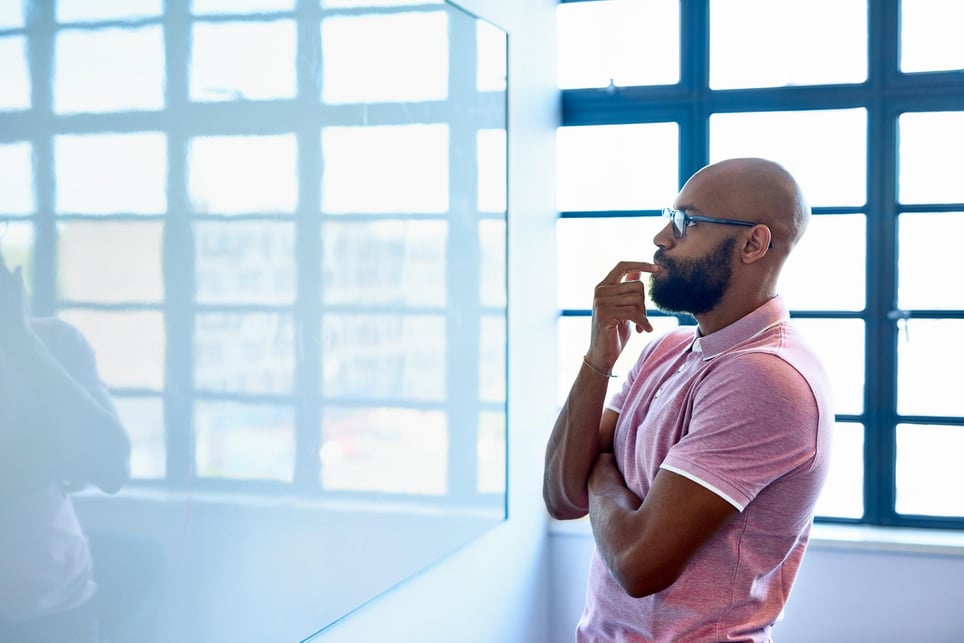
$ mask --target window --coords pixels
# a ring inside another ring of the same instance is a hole
[[[506,200],[505,33],[480,21],[459,22],[439,0],[315,0],[89,2],[61,0],[55,3],[4,3],[0,13],[0,241],[9,266],[22,265],[36,315],[56,314],[81,329],[95,349],[100,369],[133,440],[132,472],[137,484],[291,491],[335,497],[381,497],[503,510],[505,486]]]
[[[964,17],[957,3],[940,0],[891,2],[860,0],[797,2],[681,0],[641,3],[630,0],[562,1],[557,10],[562,123],[558,133],[558,232],[560,401],[565,397],[588,339],[592,287],[618,259],[651,257],[660,208],[671,202],[684,179],[709,162],[740,155],[766,156],[785,164],[803,185],[816,216],[785,270],[782,284],[796,324],[818,345],[834,386],[837,417],[831,473],[818,509],[819,520],[926,527],[964,527],[960,468],[953,459],[964,441],[964,414],[958,380],[947,370],[964,358],[953,338],[964,331],[964,299],[947,278],[962,272],[958,232],[964,233],[964,195],[960,179],[960,151],[964,146],[964,60],[953,29]],[[648,337],[636,336],[614,371],[624,374]],[[657,330],[693,320],[661,316],[655,318]]]

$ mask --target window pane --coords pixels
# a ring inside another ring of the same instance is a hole
[[[165,70],[163,33],[160,25],[136,29],[65,30],[57,34],[55,44],[55,66],[53,96],[54,110],[60,113],[155,110],[164,108],[164,86]]]
[[[862,214],[830,215],[821,214],[813,216],[805,234],[790,254],[780,279],[780,291],[785,297],[792,310],[835,310],[858,311],[863,310],[865,303],[866,275],[866,217]]]
[[[482,20],[478,20],[476,24],[477,52],[477,66],[476,89],[480,91],[505,91],[507,87],[507,36],[504,31]]]
[[[964,18],[964,8],[958,0],[914,0],[910,2],[902,0],[900,8],[900,69],[904,73],[964,69],[964,49],[961,45],[960,29]]]
[[[0,255],[9,270],[13,270],[18,266],[22,268],[22,275],[25,287],[28,294],[33,291],[34,232],[33,221],[25,220],[6,220],[0,222]]]
[[[56,0],[56,20],[61,23],[106,20],[123,20],[143,18],[158,16],[162,13],[162,0],[98,0],[94,2],[87,0]]]
[[[323,414],[321,456],[321,480],[324,490],[362,490],[392,493],[408,493],[442,495],[447,490],[448,449],[447,421],[444,412],[395,408],[339,409],[328,407]]]
[[[157,132],[142,132],[132,134],[65,135],[55,136],[54,143],[56,178],[55,209],[61,213],[120,213],[159,214],[166,210],[167,149],[165,135]]]
[[[166,449],[164,433],[163,405],[161,397],[126,397],[115,396],[113,402],[123,425],[126,429],[132,443],[131,460],[131,477],[137,479],[156,479],[165,477],[166,465]]]
[[[328,213],[445,213],[449,206],[449,130],[447,124],[416,124],[412,125],[361,127],[328,127],[323,129],[321,138],[324,169],[321,189],[322,211]]]
[[[607,1],[560,4],[557,8],[557,83],[561,89],[598,87],[606,87],[611,81],[617,86],[676,84],[680,77],[680,9],[678,0],[651,0],[645,3],[634,0],[609,0]]]
[[[812,347],[816,351],[829,375],[833,393],[834,411],[839,414],[860,414],[863,410],[864,383],[865,329],[864,321],[857,319],[804,319],[794,318],[792,324],[803,333]]]
[[[964,486],[964,470],[961,466],[961,455],[964,451],[964,426],[941,426],[898,424],[897,429],[897,488],[896,509],[898,513],[943,516],[964,516],[964,495],[959,492]]]
[[[18,142],[10,144],[0,144],[0,216],[32,214],[35,210],[34,183],[32,160],[32,144],[27,142]]]
[[[295,8],[295,0],[246,0],[242,3],[237,0],[191,0],[191,12],[196,15],[215,14],[242,14],[264,12],[289,11]]]
[[[962,265],[960,251],[960,242],[964,235],[964,212],[947,212],[943,213],[901,213],[898,218],[898,300],[900,309],[964,309],[964,289],[951,284],[941,276],[960,275]]]
[[[964,111],[907,113],[901,115],[898,122],[899,130],[899,199],[901,203],[923,203],[964,202],[964,183],[960,179],[959,153],[964,146]]]
[[[421,315],[355,315],[331,314],[324,316],[322,324],[322,378],[323,394],[330,398],[386,398],[406,400],[441,400],[445,398],[446,348],[445,317]]]
[[[834,427],[833,432],[831,465],[825,486],[816,507],[816,514],[825,517],[850,518],[859,519],[863,514],[864,428],[862,424],[837,422]]]
[[[61,309],[57,315],[76,327],[84,334],[96,353],[101,379],[112,388],[143,388],[161,391],[164,385],[165,329],[162,312],[156,311],[107,312],[78,309]]]
[[[809,0],[805,2],[774,2],[770,0],[745,0],[738,2],[710,0],[710,86],[715,89],[721,89],[864,82],[867,76],[867,0]]]
[[[369,222],[327,222],[322,225],[323,290],[322,295],[325,304],[337,304],[423,306],[444,306],[446,299],[446,261],[447,223],[443,221],[390,220]]]
[[[477,490],[481,493],[504,493],[506,489],[506,422],[504,413],[492,412],[482,412],[480,416],[479,431],[477,447],[478,459],[478,471]]]
[[[24,12],[25,6],[25,2],[5,2],[0,4],[0,28],[21,28],[25,26],[25,16]]]
[[[20,36],[0,37],[0,111],[29,109],[31,105],[31,86],[26,51],[27,38]]]
[[[196,300],[200,303],[234,303],[289,304],[295,301],[296,278],[294,225],[290,223],[236,222],[195,222]]]
[[[905,415],[925,415],[964,416],[964,398],[961,394],[961,380],[957,377],[948,375],[948,365],[964,363],[964,344],[955,340],[964,334],[964,320],[944,319],[910,319],[901,324],[903,329],[898,336],[898,413]]]
[[[325,62],[322,68],[322,100],[328,104],[442,100],[448,96],[449,48],[448,20],[445,12],[427,12],[324,17],[321,26],[322,58]]]
[[[623,260],[650,261],[656,248],[652,240],[666,223],[661,217],[619,217],[599,218],[560,218],[556,225],[557,257],[556,281],[557,289],[557,304],[560,309],[591,309],[595,286],[613,269],[618,262]],[[641,280],[648,284],[648,275],[643,274]],[[651,302],[647,299],[647,306],[653,306]]]
[[[288,313],[200,313],[195,316],[195,351],[194,372],[196,387],[201,390],[232,393],[271,394],[290,393],[293,388],[295,357],[293,321]]]
[[[277,20],[269,22],[199,23],[193,24],[190,69],[190,99],[198,102],[249,100],[265,100],[294,97],[297,92],[296,61],[297,34],[294,20]]]
[[[560,317],[557,323],[558,351],[558,404],[563,405],[582,362],[582,359],[589,346],[591,317]],[[628,343],[613,368],[613,372],[618,377],[610,379],[607,399],[620,390],[625,380],[626,375],[635,363],[646,344],[678,326],[677,317],[650,317],[654,329],[653,333],[633,333]]]
[[[506,129],[484,129],[477,132],[478,166],[478,209],[482,212],[502,213],[506,211],[507,171]]]
[[[189,191],[192,209],[197,213],[234,214],[253,213],[293,213],[298,203],[298,180],[296,140],[293,134],[272,136],[232,136],[198,137],[190,141],[188,155]]]
[[[194,406],[194,426],[196,438],[196,454],[198,475],[205,477],[291,481],[293,477],[294,459],[294,410],[286,406],[197,401]]]
[[[161,302],[164,296],[161,255],[162,235],[162,224],[158,222],[103,221],[87,222],[72,221],[58,225],[58,295],[64,300],[106,303],[119,302]]]
[[[321,0],[321,6],[329,9],[338,8],[384,7],[419,5],[444,4],[445,0]]]
[[[501,220],[483,220],[479,222],[479,234],[481,250],[481,265],[480,304],[484,306],[505,307],[507,301],[506,252],[507,244],[506,221]]]
[[[481,319],[480,327],[479,384],[479,399],[488,402],[506,402],[506,319],[501,316],[486,316]]]
[[[661,208],[672,202],[679,188],[678,165],[678,127],[676,123],[560,127],[557,131],[557,208],[561,211],[644,209]]]
[[[857,109],[715,114],[710,117],[710,162],[737,157],[764,157],[783,164],[800,184],[811,206],[832,206],[863,205],[866,200],[867,115],[864,108]]]

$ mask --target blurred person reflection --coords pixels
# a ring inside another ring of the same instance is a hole
[[[115,493],[129,477],[130,442],[98,373],[93,350],[80,331],[56,318],[31,318],[20,269],[9,270],[0,251],[0,641],[24,643],[94,643],[100,641],[94,573],[90,547],[67,493],[91,483],[107,493]]]

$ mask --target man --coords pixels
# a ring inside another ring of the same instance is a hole
[[[806,547],[814,508],[827,471],[833,415],[827,378],[816,358],[789,324],[788,309],[776,289],[782,265],[807,226],[810,213],[796,181],[780,165],[761,159],[732,159],[704,167],[686,182],[668,215],[671,220],[656,236],[654,262],[620,262],[595,289],[590,345],[550,437],[546,454],[544,497],[550,514],[562,520],[589,515],[596,547],[591,563],[585,610],[577,628],[576,641],[660,642],[770,641],[771,627],[782,611]],[[651,300],[663,310],[692,313],[699,326],[679,328],[647,344],[621,389],[603,408],[611,370],[633,330],[653,331],[646,314],[641,273],[649,273]]]
[[[91,483],[110,493],[117,491],[128,477],[130,444],[97,371],[93,351],[80,333],[68,324],[53,318],[29,320],[20,269],[10,273],[0,254],[0,640],[36,643],[93,643],[100,640],[94,598],[96,592],[89,546],[65,490],[69,486]]]

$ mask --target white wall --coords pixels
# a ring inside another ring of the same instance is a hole
[[[555,264],[554,129],[558,122],[554,51],[555,0],[459,0],[460,6],[496,24],[509,32],[509,402],[509,517],[505,523],[424,573],[383,596],[317,637],[323,643],[363,643],[387,640],[405,643],[546,643],[548,611],[545,513],[541,501],[541,466],[545,441],[555,413],[555,283],[552,268]]]
[[[773,643],[963,643],[964,636],[964,555],[955,555],[859,549],[844,549],[815,542],[809,548],[782,621],[774,627]],[[549,643],[569,643],[583,607],[587,571],[593,543],[588,530],[573,529],[553,534],[549,537],[551,599]]]

